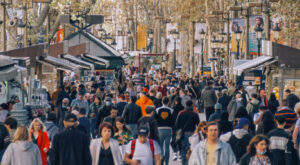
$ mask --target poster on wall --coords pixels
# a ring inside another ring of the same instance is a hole
[[[240,53],[241,55],[243,51],[244,53],[246,49],[246,42],[244,42],[246,37],[245,34],[245,19],[233,19],[232,23],[230,25],[230,30],[229,30],[232,35],[231,38],[231,51],[234,53],[238,52],[237,51],[237,43],[236,36],[235,32],[236,32],[238,27],[240,28],[238,29],[242,32],[241,37],[239,49],[240,49]]]
[[[260,25],[261,28],[264,28],[264,21],[262,17],[263,16],[257,15],[259,16],[251,16],[249,22],[249,54],[252,55],[258,55],[258,40],[256,38],[256,34],[255,29]],[[264,32],[262,35],[263,39],[264,37]]]

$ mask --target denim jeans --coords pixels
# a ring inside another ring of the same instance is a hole
[[[193,133],[184,133],[184,136],[182,140],[181,141],[181,151],[180,153],[182,161],[182,165],[186,165],[189,163],[187,162],[186,161],[186,154],[189,147],[190,147],[189,138],[192,134]]]
[[[161,164],[163,165],[163,161],[164,162],[168,165],[169,159],[170,150],[169,152],[170,147],[171,133],[172,133],[171,128],[169,129],[158,129],[159,136],[160,140],[160,147],[162,152],[163,158]]]
[[[137,124],[127,124],[127,126],[131,129],[133,137],[136,138],[136,136]]]

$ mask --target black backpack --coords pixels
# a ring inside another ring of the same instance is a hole
[[[236,157],[237,161],[238,162],[241,157],[246,153],[246,149],[251,139],[251,136],[248,134],[245,135],[241,138],[243,139],[239,139],[233,134],[232,134],[228,142],[230,145]]]

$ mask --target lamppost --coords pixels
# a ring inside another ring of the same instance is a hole
[[[127,37],[128,43],[128,51],[131,51],[131,44],[130,43],[132,35],[131,34],[130,30],[127,31],[127,35],[128,39]]]
[[[0,0],[0,4],[2,7],[2,14],[1,12],[2,18],[2,35],[1,33],[2,45],[1,49],[4,53],[6,50],[6,6],[7,6],[12,4],[12,0]]]
[[[204,50],[203,52],[204,46],[204,40],[206,33],[205,34],[204,29],[202,29],[200,33],[201,47],[201,76],[203,76],[204,70],[203,71],[204,67],[204,52],[203,54]]]
[[[237,59],[239,59],[239,55],[240,43],[242,31],[241,31],[239,26],[237,25],[234,33],[236,34],[237,49]]]
[[[274,30],[273,28],[274,34],[274,39],[277,44],[277,40],[278,41],[280,37],[280,33],[281,29],[279,26],[279,23],[276,23],[275,26]]]
[[[150,40],[149,45],[148,44],[147,50],[149,50],[149,52],[152,52],[153,44],[153,37],[154,33],[152,29],[151,28],[148,32],[148,36]]]
[[[173,37],[174,41],[174,59],[173,57],[174,63],[174,69],[176,69],[176,44],[179,34],[179,33],[176,29],[172,29],[174,30],[170,31],[170,33]]]
[[[262,35],[263,29],[262,29],[260,24],[258,24],[255,30],[256,34],[256,38],[258,42],[258,56],[259,58],[260,54],[261,43],[260,43],[262,39]]]

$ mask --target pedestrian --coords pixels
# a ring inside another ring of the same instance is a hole
[[[162,106],[162,97],[163,97],[161,92],[157,92],[156,97],[156,98],[153,103],[154,103],[155,107],[158,108]]]
[[[54,137],[50,154],[50,160],[52,165],[91,165],[92,163],[91,156],[89,148],[90,144],[89,138],[81,131],[75,128],[78,124],[78,120],[77,117],[73,114],[67,114],[64,120],[64,127],[66,128],[64,131],[60,132],[54,136]]]
[[[294,111],[289,108],[289,104],[287,100],[285,99],[281,101],[283,102],[282,103],[280,108],[275,114],[276,118],[278,116],[282,116],[284,117],[286,122],[285,127],[285,129],[293,128],[292,126],[294,125],[297,119],[297,115]],[[290,131],[291,133],[291,130]]]
[[[249,116],[253,117],[255,113],[256,114],[259,110],[260,103],[258,99],[257,100],[258,95],[256,93],[252,93],[254,94],[251,94],[251,101],[247,104],[246,109],[249,115]]]
[[[119,101],[116,105],[118,112],[118,116],[122,116],[124,109],[127,104],[126,100],[125,99],[125,95],[121,94],[119,97],[120,100]]]
[[[300,146],[299,148],[300,144],[300,129],[299,131],[300,127],[300,102],[298,102],[295,106],[295,108],[294,109],[298,117],[297,122],[296,120],[295,128],[293,132],[292,137],[294,146],[294,150],[295,148],[298,152],[298,158],[300,161]]]
[[[100,132],[101,138],[95,139],[94,138],[91,142],[90,148],[92,159],[92,165],[97,165],[101,164],[108,165],[121,165],[123,164],[119,147],[118,141],[112,138],[114,131],[113,127],[110,123],[106,122],[103,122],[100,126]]]
[[[56,124],[56,114],[53,112],[52,112],[48,114],[47,120],[44,124],[46,128],[46,130],[48,134],[50,142],[52,142],[53,139],[55,135],[59,132],[59,128]]]
[[[284,95],[286,96],[286,100],[288,101],[289,106],[287,106],[291,109],[294,109],[296,103],[298,103],[300,101],[298,97],[299,96],[294,95],[296,94],[291,93],[291,90],[287,89],[287,91],[286,89]]]
[[[62,101],[62,105],[58,107],[58,123],[61,128],[63,127],[63,123],[65,115],[67,114],[65,113],[70,113],[71,109],[70,105],[69,104],[69,100],[68,98],[64,98]]]
[[[182,165],[184,165],[187,163],[186,159],[186,155],[187,151],[190,146],[189,142],[189,138],[194,132],[200,121],[199,118],[198,114],[193,111],[193,104],[192,100],[190,100],[186,102],[186,104],[185,109],[179,113],[175,123],[176,131],[176,142],[180,147],[180,152],[182,161]]]
[[[8,111],[9,107],[8,104],[4,103],[3,102],[0,106],[0,122],[2,122],[3,123],[5,119],[6,119],[9,114],[9,109]]]
[[[228,106],[228,110],[227,108],[229,115],[229,121],[233,122],[231,121],[233,121],[236,114],[239,108],[243,106],[242,103],[242,98],[241,94],[237,93],[239,94],[236,94],[234,99],[232,99]]]
[[[47,165],[47,154],[49,150],[50,146],[50,141],[47,133],[46,128],[42,122],[39,118],[35,118],[31,123],[29,127],[29,136],[31,141],[39,147],[42,161],[43,165]]]
[[[179,94],[181,99],[181,103],[182,105],[186,105],[186,102],[189,100],[191,100],[191,97],[187,95],[187,91],[183,89],[180,89]]]
[[[288,133],[284,131],[284,125],[286,124],[285,119],[283,116],[280,116],[276,118],[276,120],[277,128],[276,128],[272,130],[268,133],[268,138],[270,142],[270,146],[269,147],[270,151],[273,156],[275,163],[279,165],[292,165],[292,156],[293,144],[291,138],[291,137]]]
[[[276,113],[280,105],[279,104],[278,100],[276,98],[275,93],[271,93],[269,101],[269,109],[274,115]]]
[[[86,110],[84,108],[80,108],[79,110],[78,119],[79,124],[78,127],[82,127],[85,133],[89,138],[90,136],[90,121],[86,116]]]
[[[60,93],[59,91],[57,98],[56,99],[56,105],[55,103],[56,107],[60,107],[62,104],[63,99],[66,98],[69,100],[70,100],[70,98],[69,94],[68,94],[66,89],[68,89],[63,85],[61,86],[60,87],[60,91],[59,89]]]
[[[268,110],[266,111],[262,114],[262,119],[260,123],[258,124],[256,134],[262,134],[266,136],[267,136],[270,131],[275,128],[276,128],[276,126],[274,120],[274,116],[272,112]]]
[[[13,143],[10,144],[5,152],[1,162],[1,165],[43,165],[40,152],[38,146],[31,142],[30,141],[28,129],[26,126],[22,125],[17,128],[17,129],[14,136]]]
[[[269,146],[269,141],[266,136],[260,135],[256,135],[256,136],[252,138],[248,146],[247,147],[247,153],[240,159],[239,164],[240,165],[258,165],[263,164],[272,165],[276,165],[272,155],[270,152],[268,148]]]
[[[7,130],[9,134],[9,141],[13,141],[14,135],[18,125],[18,123],[16,119],[12,117],[7,117],[3,123]],[[5,132],[0,132],[3,133]]]
[[[228,96],[233,97],[235,94],[236,89],[233,82],[230,80],[227,82],[228,94]]]
[[[149,137],[149,129],[146,127],[139,127],[137,133],[138,137],[135,139],[129,142],[126,148],[124,160],[125,162],[126,163],[134,165],[161,165],[161,155],[160,157],[161,152],[160,148],[157,142]]]
[[[115,122],[115,120],[118,114],[118,111],[116,107],[114,106],[113,105],[110,111],[110,115],[106,117],[105,117],[103,121],[106,122],[108,122],[113,125]]]
[[[255,86],[254,87],[251,81],[250,81],[248,85],[247,87],[246,85],[245,91],[247,91],[247,92],[250,96],[255,93],[257,92],[257,90]]]
[[[174,119],[173,114],[174,110],[172,108],[168,107],[169,101],[168,97],[164,96],[162,100],[162,106],[158,108],[155,110],[155,114],[154,116],[158,124],[158,130],[160,141],[159,139],[160,145],[160,147],[162,151],[162,157],[163,157],[161,165],[164,161],[166,165],[168,165],[169,161],[169,156],[170,152],[169,152],[171,136],[172,134],[172,128],[174,125],[176,119]]]
[[[208,85],[203,89],[201,96],[202,96],[202,100],[204,101],[204,105],[206,117],[207,122],[209,118],[212,113],[214,113],[214,105],[215,105],[217,101],[217,97],[214,89],[213,88],[213,83],[214,82],[210,81],[206,84]]]
[[[135,103],[137,99],[136,96],[131,96],[129,102],[129,104],[125,107],[123,112],[122,117],[127,125],[131,130],[134,138],[135,136],[136,138],[137,121],[138,123],[139,118],[143,117],[142,116],[142,112],[140,106],[139,106]]]
[[[210,116],[208,121],[211,122],[212,121],[219,122],[221,120],[222,108],[222,104],[218,103],[216,105],[215,103],[214,109],[215,107],[215,112],[212,114]]]
[[[113,138],[117,140],[119,144],[121,153],[122,154],[122,158],[124,158],[124,154],[125,152],[126,146],[129,142],[129,141],[133,140],[133,136],[131,130],[127,127],[124,119],[120,117],[117,117],[115,123],[114,127],[116,131],[114,134]]]
[[[234,130],[225,134],[220,136],[220,140],[224,141],[222,142],[227,142],[231,147],[235,155],[237,161],[237,163],[240,159],[246,152],[247,147],[252,137],[251,136],[249,133],[249,127],[250,123],[248,119],[246,118],[240,118]]]
[[[231,96],[228,96],[228,91],[227,89],[223,89],[222,91],[222,95],[218,100],[218,104],[219,102],[222,106],[222,111],[227,111],[227,108],[232,98]]]
[[[158,127],[157,121],[155,120],[153,116],[154,116],[155,107],[153,106],[147,106],[146,109],[146,116],[142,117],[138,120],[137,127],[138,130],[141,127],[147,127],[150,132],[149,137],[149,138],[154,140],[158,142],[159,142],[159,138]]]
[[[255,131],[257,131],[258,125],[260,123],[261,123],[263,115],[263,113],[268,109],[264,106],[262,105],[260,106],[259,107],[259,111],[253,115],[253,121],[255,125]]]
[[[206,139],[207,135],[207,122],[205,121],[201,121],[198,125],[193,135],[191,136],[190,136],[189,140],[190,146],[190,150],[193,151],[194,147],[203,140]]]
[[[268,103],[269,105],[268,100],[266,96],[266,91],[264,89],[260,89],[259,91],[259,95],[258,100],[260,101],[260,105],[262,105],[268,108]]]
[[[227,113],[226,111],[222,113],[221,116],[221,120],[219,122],[219,131],[220,133],[218,134],[222,135],[228,132],[233,130],[233,126],[231,122],[228,120],[229,116],[228,111]]]
[[[95,96],[94,102],[90,105],[90,109],[87,116],[90,120],[91,127],[90,130],[93,137],[95,137],[94,131],[96,128],[97,117],[102,106],[102,101],[100,97],[99,96]]]
[[[140,99],[136,101],[136,104],[141,107],[142,112],[142,116],[146,116],[146,107],[149,106],[154,105],[154,103],[147,97],[145,92],[141,92],[140,95]]]
[[[232,165],[236,164],[236,159],[234,154],[229,144],[223,142],[219,140],[218,136],[219,134],[218,123],[214,122],[210,122],[207,126],[207,139],[204,140],[195,146],[190,157],[189,161],[189,165],[210,165],[217,164],[228,165]]]
[[[98,129],[100,125],[104,119],[105,117],[109,116],[111,112],[110,112],[112,108],[112,99],[109,97],[105,97],[104,104],[100,109],[97,117],[96,118],[96,124],[95,129]]]
[[[71,108],[73,109],[73,107],[78,107],[79,109],[81,108],[85,108],[86,112],[89,112],[89,103],[84,98],[85,93],[83,91],[79,91],[78,97],[74,100],[73,100],[71,104]]]

